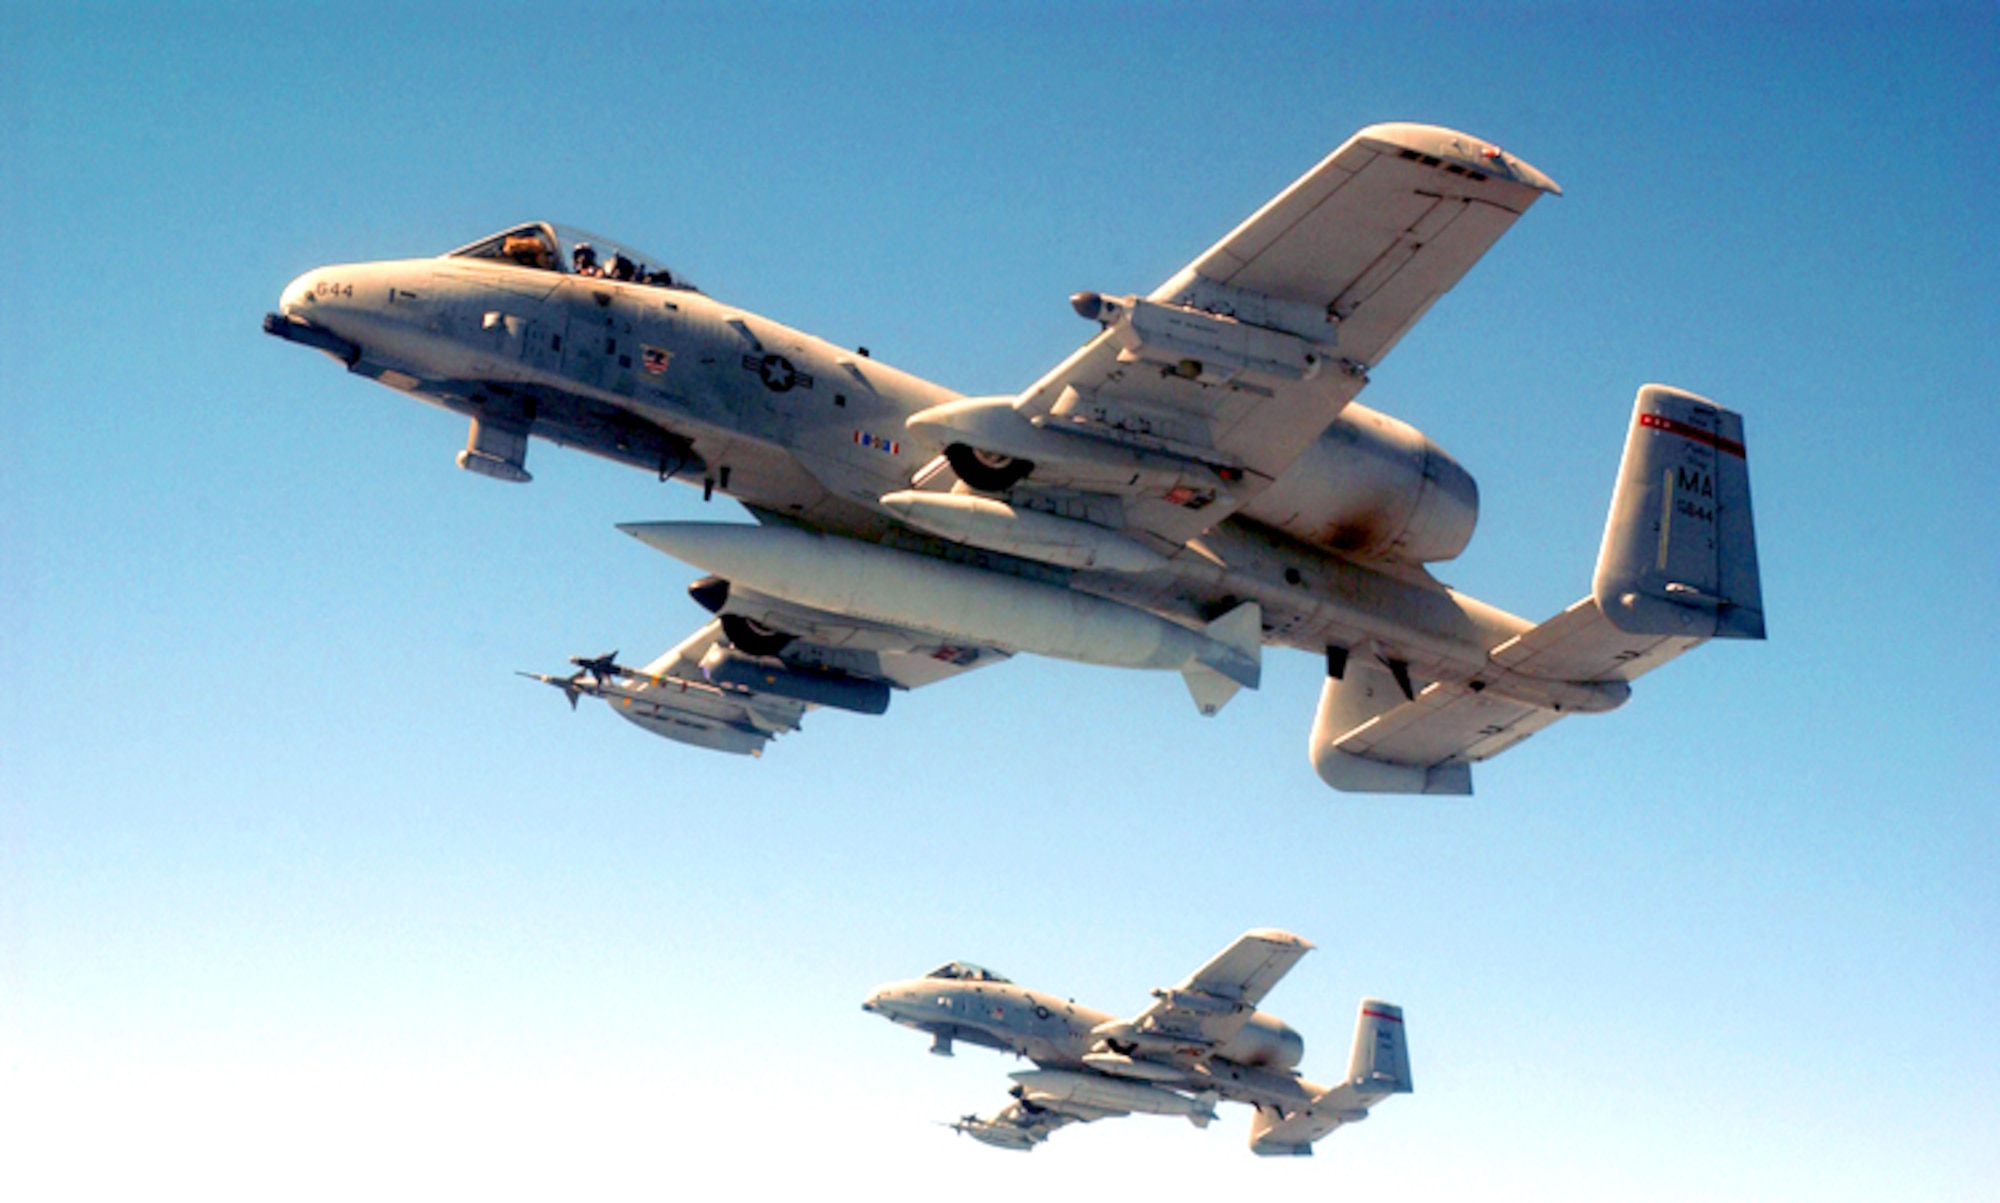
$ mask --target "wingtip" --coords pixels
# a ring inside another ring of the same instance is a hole
[[[1260,939],[1274,943],[1290,945],[1308,952],[1316,947],[1311,941],[1278,928],[1255,928],[1245,933],[1246,937]]]
[[[1462,166],[1490,173],[1548,194],[1563,196],[1563,189],[1549,176],[1525,161],[1503,150],[1496,144],[1448,127],[1408,122],[1389,122],[1368,126],[1355,135],[1356,140],[1368,140],[1457,163]]]

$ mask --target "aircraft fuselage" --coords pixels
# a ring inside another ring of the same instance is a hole
[[[1060,583],[1188,623],[1199,623],[1246,599],[1262,606],[1265,643],[1312,649],[1371,645],[1408,663],[1419,676],[1461,678],[1486,671],[1505,690],[1507,673],[1489,667],[1485,650],[1529,628],[1529,623],[1441,586],[1420,569],[1372,565],[1320,549],[1251,519],[1226,519],[1190,547],[1168,554],[1171,571],[1141,574],[1077,571],[943,542],[900,523],[878,499],[907,488],[946,448],[906,419],[960,395],[871,358],[690,290],[569,275],[506,263],[446,257],[332,266],[309,271],[285,290],[275,333],[328,350],[357,373],[475,421],[461,465],[506,479],[525,479],[526,440],[533,435],[725,494],[768,516],[817,530],[947,556],[982,567]],[[1570,709],[1605,709],[1619,701],[1577,688],[1559,699]],[[1560,684],[1523,680],[1521,690],[1545,696]]]

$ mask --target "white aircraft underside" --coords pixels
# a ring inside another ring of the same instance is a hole
[[[1627,699],[1629,681],[1710,637],[1762,638],[1764,628],[1741,418],[1705,399],[1660,385],[1640,389],[1591,595],[1537,626],[1443,587],[1425,567],[1462,551],[1477,520],[1477,486],[1453,459],[1412,427],[1354,402],[1371,369],[1553,181],[1481,140],[1435,127],[1399,124],[1366,128],[1152,294],[1071,298],[1097,331],[1078,351],[1018,395],[971,399],[707,296],[647,256],[544,223],[524,225],[436,258],[318,268],[290,284],[266,331],[331,354],[357,373],[472,418],[460,466],[499,480],[526,481],[527,441],[536,436],[737,498],[758,523],[636,523],[623,530],[711,574],[691,589],[717,619],[642,668],[581,657],[571,677],[537,677],[679,742],[754,755],[820,705],[881,714],[892,695],[1025,651],[1101,665],[1178,671],[1205,715],[1257,681],[1266,644],[1323,652],[1329,669],[1310,739],[1311,760],[1325,782],[1348,791],[1470,793],[1470,767],[1571,711],[1606,711]]]
[[[1182,1116],[1205,1128],[1218,1101],[1240,1102],[1256,1108],[1249,1148],[1261,1155],[1309,1156],[1313,1142],[1345,1124],[1365,1119],[1370,1108],[1389,1096],[1413,1090],[1401,1008],[1373,999],[1362,1001],[1346,1077],[1332,1087],[1310,1082],[1297,1073],[1305,1042],[1290,1026],[1257,1009],[1264,996],[1313,945],[1287,932],[1261,928],[1244,934],[1175,988],[1154,990],[1152,1004],[1129,1021],[1022,987],[977,965],[954,961],[921,978],[878,987],[863,1004],[863,1009],[933,1036],[932,1052],[951,1056],[955,1041],[975,1044],[1026,1057],[1036,1068],[1011,1074],[1013,1103],[989,1118],[967,1115],[951,1127],[993,1146],[1027,1152],[1067,1124],[1139,1113]]]

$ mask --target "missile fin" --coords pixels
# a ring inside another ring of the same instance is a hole
[[[1244,601],[1208,624],[1202,632],[1227,655],[1203,657],[1206,666],[1244,687],[1254,689],[1258,687],[1261,674],[1262,622],[1260,605],[1253,601]]]
[[[1195,1107],[1188,1112],[1187,1117],[1192,1125],[1200,1129],[1205,1129],[1216,1117],[1214,1106],[1219,1097],[1218,1091],[1204,1090],[1195,1094],[1194,1099]]]
[[[1241,687],[1238,682],[1198,661],[1187,665],[1182,671],[1183,678],[1198,709],[1203,716],[1213,716],[1234,697]]]

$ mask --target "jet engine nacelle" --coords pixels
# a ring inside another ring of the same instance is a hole
[[[1302,1062],[1305,1044],[1301,1035],[1282,1021],[1259,1012],[1253,1014],[1234,1037],[1216,1050],[1215,1055],[1238,1064],[1280,1070],[1294,1069]]]
[[[1358,559],[1424,563],[1453,559],[1467,546],[1477,521],[1478,497],[1476,482],[1453,458],[1410,425],[1352,403],[1273,485],[1245,506],[1243,515],[1308,543]]]

